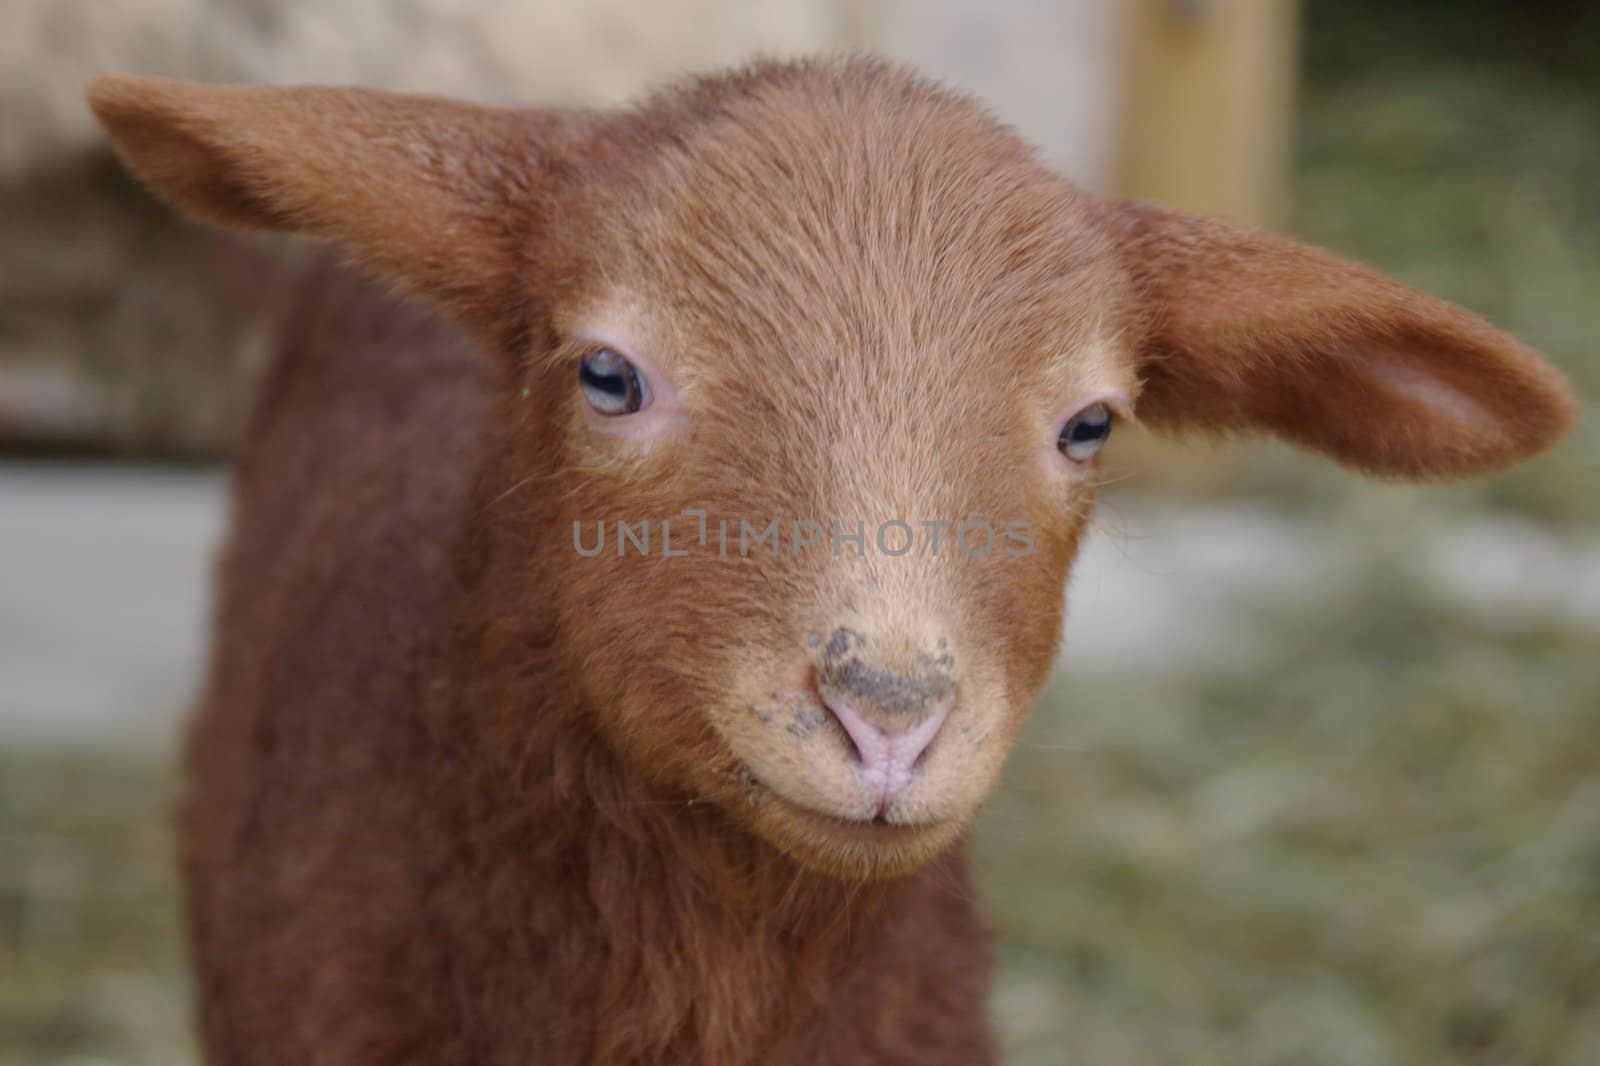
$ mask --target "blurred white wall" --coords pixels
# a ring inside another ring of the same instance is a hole
[[[1117,0],[663,0],[657,3],[605,0],[599,3],[494,3],[486,6],[487,44],[518,95],[528,99],[617,103],[683,72],[735,64],[756,55],[789,55],[860,49],[889,55],[979,97],[1000,117],[1042,147],[1048,160],[1087,185],[1104,187],[1113,151],[1118,13]]]
[[[1049,158],[1092,185],[1103,183],[1110,153],[1117,0],[408,0],[7,0],[0,12],[0,99],[7,101],[0,133],[0,177],[48,167],[103,143],[79,97],[85,78],[104,70],[228,80],[355,83],[476,97],[566,103],[617,103],[681,73],[737,63],[756,54],[784,55],[866,48],[900,58],[988,100],[998,115],[1043,145]]]
[[[1047,161],[1078,182],[1100,190],[1109,187],[1115,145],[1121,12],[1118,0],[874,0],[865,29],[865,43],[977,95],[1002,119],[1041,147]]]

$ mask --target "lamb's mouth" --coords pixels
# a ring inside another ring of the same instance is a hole
[[[853,817],[822,810],[811,805],[789,797],[752,774],[748,774],[749,802],[758,808],[764,805],[776,808],[782,815],[799,820],[808,825],[865,842],[874,840],[888,843],[947,827],[945,820],[906,821],[891,820],[888,816],[889,806],[881,803],[866,817]]]
[[[906,877],[956,844],[965,823],[951,819],[910,823],[892,822],[875,817],[867,819],[843,818],[788,799],[774,790],[762,788],[757,802],[750,808],[757,830],[776,847],[805,868],[853,883]]]

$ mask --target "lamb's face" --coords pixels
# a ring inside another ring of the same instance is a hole
[[[549,382],[564,393],[564,628],[587,691],[624,758],[675,788],[719,804],[803,863],[856,878],[902,872],[948,846],[987,796],[1057,646],[1064,581],[1092,502],[1096,451],[1136,386],[1116,341],[1124,280],[1096,251],[1102,238],[1068,186],[1034,166],[1012,140],[965,110],[949,110],[862,132],[853,116],[789,115],[784,144],[763,141],[773,116],[730,128],[637,180],[646,194],[584,266],[598,295],[566,310]]]

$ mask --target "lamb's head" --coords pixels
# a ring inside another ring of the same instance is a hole
[[[656,148],[586,185],[585,245],[562,253],[585,298],[557,310],[549,372],[531,390],[553,400],[544,418],[565,424],[563,627],[591,694],[636,762],[671,768],[680,786],[709,794],[801,858],[854,872],[901,867],[949,843],[989,790],[1057,644],[1063,580],[1090,505],[1096,447],[1137,390],[1137,373],[1115,348],[1125,326],[1125,279],[1086,202],[971,106],[905,82],[847,70],[760,82],[709,117],[676,126],[669,109],[639,119],[642,139],[669,129]],[[646,552],[616,524],[652,535]]]
[[[904,872],[949,846],[985,798],[1056,651],[1064,581],[1093,503],[1097,451],[1117,421],[1274,432],[1370,473],[1454,477],[1490,469],[1537,451],[1570,419],[1571,403],[1558,376],[1514,341],[1466,313],[1315,250],[1217,222],[1084,194],[1039,165],[1025,146],[972,105],[886,66],[863,62],[763,67],[690,85],[628,113],[508,112],[356,91],[228,89],[122,78],[100,84],[91,97],[133,169],[194,214],[230,225],[298,230],[343,242],[379,272],[439,304],[502,360],[501,416],[539,442],[559,519],[536,531],[560,557],[555,606],[562,655],[617,756],[668,791],[711,802],[803,863],[855,879]]]

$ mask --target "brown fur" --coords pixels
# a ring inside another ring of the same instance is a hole
[[[991,1058],[984,1023],[985,947],[956,841],[987,793],[1056,648],[1062,586],[1093,499],[1093,478],[1055,453],[1060,419],[1095,398],[1161,425],[1268,429],[1373,472],[1421,477],[1478,473],[1531,453],[1559,432],[1573,409],[1558,376],[1521,346],[1462,311],[1280,238],[1077,192],[971,104],[880,63],[766,65],[690,84],[625,113],[500,111],[354,90],[207,87],[148,79],[102,79],[90,99],[133,171],[189,212],[226,226],[292,229],[336,242],[464,327],[470,340],[331,263],[311,275],[262,394],[243,454],[210,685],[194,727],[184,832],[208,1058],[215,1063],[976,1063]],[[925,530],[910,555],[802,553],[577,554],[572,523],[661,521],[689,507],[736,519],[1028,521],[1033,551],[934,555]],[[954,705],[903,793],[879,812],[820,693],[854,698],[887,731],[953,694]],[[648,435],[595,423],[578,400],[573,365],[599,336],[653,363],[677,394]]]

